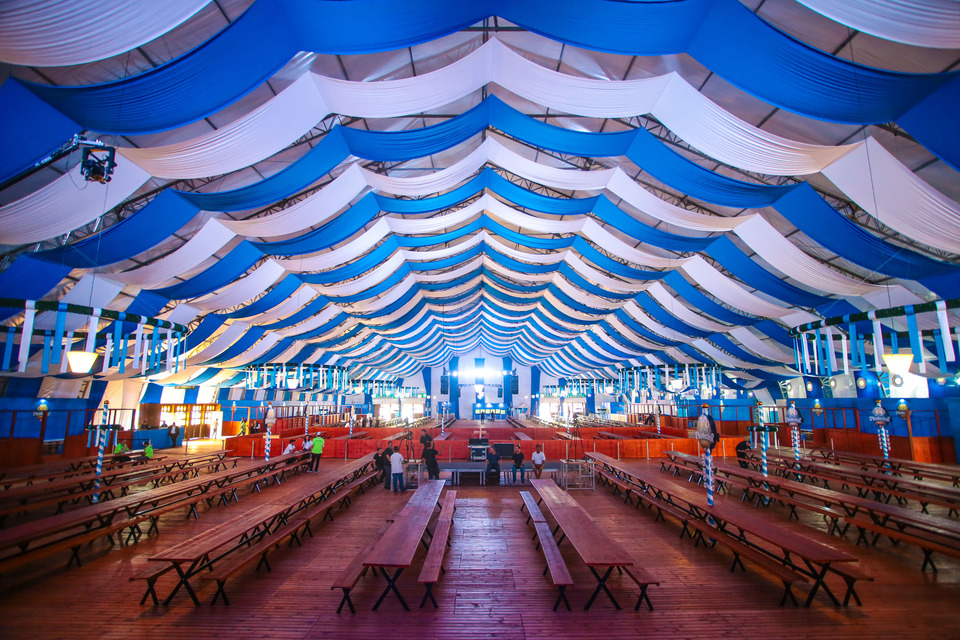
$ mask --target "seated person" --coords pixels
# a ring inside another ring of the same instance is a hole
[[[312,446],[312,436],[308,436],[304,438],[302,448],[303,451],[307,451],[311,450]]]
[[[124,443],[118,442],[116,443],[113,453],[116,461],[124,462],[132,460],[128,454],[130,450],[128,446]]]
[[[499,476],[501,470],[500,467],[500,456],[496,451],[494,447],[490,446],[487,451],[486,457],[487,463],[486,473],[496,472]]]
[[[513,457],[512,483],[516,484],[517,471],[520,470],[520,481],[522,485],[524,482],[524,474],[525,470],[524,465],[525,457],[521,450],[519,445],[516,445]]]
[[[154,456],[154,449],[152,444],[150,440],[145,441],[145,446],[143,456],[148,459],[152,459]]]
[[[286,455],[295,452],[297,448],[295,442],[291,439],[286,446],[283,451],[283,455]]]
[[[749,468],[748,455],[747,451],[752,451],[749,435],[744,440],[738,443],[735,448],[737,459],[738,457],[739,466],[744,469]]]

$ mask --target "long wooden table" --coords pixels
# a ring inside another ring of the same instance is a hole
[[[628,461],[619,461],[600,453],[586,452],[587,455],[619,478],[624,479],[702,522],[712,525],[758,551],[807,576],[814,582],[804,606],[809,606],[821,588],[837,606],[842,605],[824,580],[834,563],[853,563],[858,561],[857,557],[765,519],[758,518],[742,510],[734,510],[720,498],[712,507],[707,504],[705,492],[695,489],[688,483],[678,482],[663,472],[652,472],[647,468]]]
[[[290,468],[285,464],[291,460],[304,462],[307,452],[298,452],[279,457],[237,470],[227,470],[137,493],[22,524],[0,531],[0,554],[16,548],[13,553],[0,558],[0,562],[14,556],[26,554],[35,548],[34,543],[43,540],[43,546],[99,529],[106,530],[122,520],[130,521],[131,534],[135,540],[140,537],[139,523],[149,518],[151,522],[149,533],[157,527],[157,520],[151,513],[174,504],[188,504],[192,515],[197,518],[196,504],[205,498],[211,504],[219,492],[223,505],[231,499],[239,500],[235,490],[238,482],[255,479],[258,490],[260,480],[284,474]]]
[[[889,470],[900,475],[905,475],[908,471],[915,479],[932,478],[943,479],[951,482],[953,486],[960,486],[960,465],[917,462],[909,459],[885,458],[881,455],[877,455],[840,451],[822,447],[813,447],[808,450],[812,457],[820,457],[825,461],[846,462],[868,465],[879,470]]]
[[[409,607],[396,585],[397,580],[404,570],[412,565],[417,549],[421,543],[429,549],[429,543],[424,539],[425,535],[433,538],[427,528],[438,504],[445,481],[429,480],[418,488],[381,537],[362,558],[362,564],[366,567],[371,567],[382,575],[388,584],[372,608],[376,610],[391,591],[395,594],[404,609],[409,611]]]
[[[938,551],[960,557],[960,521],[920,512],[899,506],[774,475],[765,477],[755,471],[715,460],[714,465],[720,482],[724,476],[742,479],[747,485],[749,490],[761,491],[776,498],[782,498],[790,505],[814,509],[819,513],[818,504],[835,510],[830,517],[832,524],[828,531],[832,534],[845,535],[851,523],[859,528],[857,544],[866,543],[876,545],[878,538],[868,539],[866,526],[860,518],[867,517],[866,523],[875,527],[874,531],[886,533],[894,538],[903,534],[915,534],[933,541],[936,545],[924,547],[922,540],[918,545],[924,550],[923,571],[929,565],[936,569],[931,553]],[[696,473],[702,473],[702,465],[696,457],[670,451],[668,458]],[[841,527],[838,516],[843,516],[845,524]],[[796,496],[803,497],[806,501],[795,501]]]
[[[554,536],[558,530],[562,533],[558,546],[564,539],[569,540],[574,549],[597,581],[597,586],[584,607],[587,611],[601,591],[605,593],[616,608],[621,608],[615,597],[606,584],[614,569],[622,570],[633,566],[634,562],[632,556],[601,527],[583,508],[574,498],[560,488],[553,480],[539,479],[532,479],[531,484],[541,497],[538,503],[546,506],[557,523]],[[605,570],[602,576],[598,569]]]
[[[311,478],[308,486],[295,494],[269,501],[180,543],[148,557],[148,561],[169,563],[180,579],[165,600],[165,605],[169,603],[182,587],[186,591],[196,605],[200,604],[190,580],[234,552],[268,535],[289,522],[296,513],[331,497],[339,486],[351,482],[366,471],[372,463],[373,454],[351,461],[323,473],[319,479]]]

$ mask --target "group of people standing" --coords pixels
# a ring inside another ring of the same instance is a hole
[[[403,456],[400,450],[400,443],[394,445],[393,440],[389,440],[385,449],[378,448],[373,461],[383,472],[385,490],[393,489],[396,494],[405,491],[403,475]],[[420,457],[425,463],[429,479],[439,479],[440,472],[438,459],[439,451],[435,448],[433,439],[426,429],[422,429],[420,438],[421,452]],[[516,483],[519,470],[521,485],[525,480],[525,456],[518,444],[512,456],[513,467],[512,482]],[[541,476],[546,460],[540,444],[537,444],[531,458],[532,466],[532,476],[538,480]],[[487,452],[487,473],[493,472],[500,473],[500,456],[492,445]]]
[[[383,470],[384,478],[384,490],[390,490],[392,481],[392,488],[394,493],[401,493],[406,491],[403,478],[403,456],[400,452],[400,445],[395,447],[393,441],[389,440],[385,449],[381,449],[379,445],[373,460],[377,466]]]

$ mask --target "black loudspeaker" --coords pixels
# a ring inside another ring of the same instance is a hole
[[[498,398],[502,398],[503,396],[503,388],[499,386],[497,388],[497,396]]]
[[[444,395],[449,394],[449,375],[442,375],[440,381],[440,393]]]
[[[518,377],[516,374],[510,375],[511,394],[519,394],[519,386]]]

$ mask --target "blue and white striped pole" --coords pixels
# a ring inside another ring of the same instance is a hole
[[[108,416],[109,404],[105,401],[102,415],[101,428],[98,428],[97,433],[98,451],[96,469],[95,492],[92,497],[92,500],[95,504],[99,499],[99,490],[101,486],[100,477],[102,473],[105,440],[108,434],[106,427]]]
[[[878,433],[882,454],[885,460],[889,459],[889,448],[890,448],[888,431],[885,424],[878,424]]]
[[[704,477],[707,494],[707,500],[708,506],[712,507],[714,504],[714,472],[712,462],[712,452],[708,449],[704,448]]]
[[[657,406],[656,420],[656,424],[658,437],[661,436],[661,415],[659,410],[659,406]]]
[[[269,462],[270,458],[271,444],[271,424],[267,422],[266,427],[265,454],[265,462]]]

